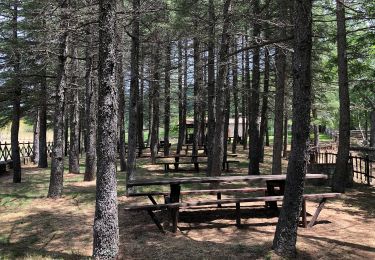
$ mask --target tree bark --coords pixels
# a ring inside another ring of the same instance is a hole
[[[18,38],[18,10],[19,2],[18,0],[14,0],[13,4],[12,23],[12,41],[17,45],[14,48],[14,57],[12,58],[14,78],[14,87],[12,104],[13,106],[12,114],[11,135],[11,150],[13,166],[13,183],[20,183],[22,178],[21,167],[20,153],[19,146],[19,132],[21,113],[21,102],[22,88],[21,83],[19,79],[20,70],[20,53],[17,46]]]
[[[264,58],[264,74],[263,95],[262,101],[261,116],[261,120],[260,129],[259,144],[260,162],[264,162],[264,145],[267,128],[268,122],[267,124],[268,118],[268,102],[269,88],[270,66],[270,61],[269,52],[268,48],[265,48],[264,53],[265,57]]]
[[[207,125],[208,123],[207,136],[207,150],[208,154],[211,154],[213,149],[213,142],[215,130],[215,92],[216,94],[215,85],[215,11],[214,0],[209,0],[208,11],[209,30],[208,35],[208,56],[207,79],[208,82],[207,87],[207,94],[208,92],[207,101],[207,114],[208,120]],[[212,164],[214,158],[208,155],[208,172],[211,172]]]
[[[79,134],[80,122],[79,116],[80,112],[79,105],[79,93],[77,76],[77,72],[79,68],[78,61],[79,60],[75,59],[70,63],[72,63],[67,72],[68,79],[71,98],[70,109],[70,138],[69,147],[70,145],[69,152],[69,173],[80,174],[79,157],[80,151],[79,146],[80,138]],[[73,49],[72,54],[76,57],[78,56],[78,52],[76,48],[71,46]]]
[[[139,94],[137,108],[137,114],[138,118],[137,119],[138,123],[137,130],[138,134],[138,138],[137,143],[138,141],[139,154],[142,154],[142,150],[144,147],[144,135],[143,131],[144,125],[143,121],[144,119],[144,111],[143,113],[144,106],[143,102],[144,92],[144,81],[145,83],[144,76],[144,62],[145,64],[144,54],[142,54],[141,61],[141,67],[140,69],[141,73],[141,77]]]
[[[297,230],[301,210],[307,159],[307,145],[309,138],[310,117],[311,105],[311,61],[312,39],[312,0],[294,0],[294,44],[293,67],[293,109],[292,146],[291,155],[288,166],[286,182],[283,203],[279,218],[273,243],[273,248],[277,254],[287,258],[295,257],[296,251]]]
[[[230,106],[231,108],[230,99],[230,85],[229,74],[227,71],[226,83],[224,84],[226,84],[224,92],[225,99],[224,102],[224,121],[223,140],[223,162],[226,162],[227,160],[228,140],[229,121],[230,119]],[[224,171],[224,166],[223,169]]]
[[[132,180],[135,178],[136,170],[136,158],[137,136],[138,113],[137,109],[138,103],[139,81],[139,41],[140,33],[139,29],[140,19],[140,14],[139,10],[140,6],[140,0],[132,0],[133,16],[132,30],[131,45],[131,74],[130,91],[129,108],[128,143],[127,173],[127,180]]]
[[[119,151],[120,163],[120,171],[125,172],[127,168],[126,163],[126,154],[125,131],[125,96],[124,73],[123,63],[122,38],[122,25],[119,25],[116,30],[117,30],[116,41],[117,39],[116,46],[116,62],[117,60],[116,67],[116,82],[119,94],[118,96],[119,98],[118,126],[119,133],[118,140]]]
[[[45,64],[44,65],[44,69],[43,67],[40,85],[40,95],[39,114],[38,112],[39,118],[39,156],[38,167],[41,168],[47,168],[48,166],[47,141],[47,94],[48,96],[47,89],[47,78]],[[44,63],[46,63],[46,60],[44,60]]]
[[[159,49],[161,44],[157,43],[152,51],[153,73],[152,85],[151,89],[152,105],[152,114],[151,137],[150,145],[151,151],[151,159],[152,163],[156,163],[156,157],[158,154],[159,132],[159,100],[160,94],[159,85],[160,75],[159,71],[160,61],[160,53]]]
[[[98,112],[98,132],[97,147],[98,163],[96,187],[96,205],[94,225],[94,231],[93,256],[97,259],[116,259],[118,255],[119,247],[118,213],[116,167],[117,128],[118,112],[118,90],[115,79],[116,67],[116,1],[114,0],[99,0],[99,89]]]
[[[275,56],[276,82],[275,106],[274,119],[274,134],[273,147],[272,170],[272,174],[282,174],[282,158],[283,136],[283,129],[284,107],[285,86],[286,76],[286,55],[283,49],[277,46]],[[280,0],[276,3],[280,6],[278,16],[283,22],[285,24],[289,21],[283,17],[288,13],[288,2],[284,0]],[[279,37],[284,37],[285,39],[287,35],[286,26],[284,25],[282,29],[280,29]]]
[[[198,155],[198,146],[201,145],[200,141],[202,136],[201,121],[202,97],[202,83],[203,79],[202,70],[202,66],[200,50],[200,43],[198,38],[194,37],[193,41],[194,57],[194,130],[193,151],[193,155]]]
[[[260,81],[260,48],[258,47],[253,50],[253,64],[252,82],[250,110],[250,116],[249,129],[250,133],[249,150],[249,163],[248,174],[255,175],[259,175],[260,153],[259,145],[260,141],[259,137],[259,123],[258,119],[259,115],[259,103]],[[260,30],[261,30],[259,22],[255,21],[253,24],[253,38],[256,39],[260,37]],[[255,18],[259,14],[260,10],[260,6],[259,0],[255,0],[253,3],[253,14]]]
[[[235,154],[237,150],[238,137],[239,133],[239,121],[238,100],[238,62],[237,55],[233,55],[232,62],[232,79],[233,87],[232,85],[233,91],[234,115],[235,119],[234,126],[233,140],[232,147],[232,153]],[[235,38],[234,43],[233,53],[234,52],[236,52],[237,48],[237,41]]]
[[[169,146],[170,140],[169,142],[170,122],[170,112],[171,94],[170,87],[171,81],[170,77],[171,63],[171,45],[169,41],[169,37],[167,37],[167,42],[165,59],[165,83],[164,94],[165,98],[164,103],[164,155],[167,156],[169,155]]]
[[[229,0],[224,1],[223,13],[224,21],[222,31],[221,43],[218,58],[218,63],[219,65],[217,73],[216,90],[216,116],[214,137],[213,142],[212,151],[210,155],[212,159],[212,165],[211,169],[207,172],[208,176],[212,176],[221,175],[222,169],[223,154],[223,150],[224,112],[224,99],[225,87],[227,87],[224,81],[227,74],[228,65],[227,64],[227,58],[229,50],[229,44],[230,38],[229,34],[231,18],[230,17],[231,7],[230,9],[231,1]]]
[[[248,101],[247,95],[248,97],[246,82],[246,63],[245,59],[246,57],[245,53],[247,52],[242,52],[242,60],[241,58],[242,66],[241,72],[242,74],[242,88],[241,92],[242,96],[242,100],[241,104],[242,108],[242,116],[241,114],[242,122],[242,139],[243,149],[245,150],[247,146],[247,123],[248,121],[246,117],[247,113],[247,99]],[[244,48],[246,44],[245,43],[245,38],[246,37],[242,36],[242,48]],[[247,69],[249,69],[248,66]]]
[[[187,84],[185,84],[186,80],[186,78],[184,84],[183,82],[183,78],[184,72],[187,68],[187,59],[185,59],[184,64],[183,66],[183,55],[182,50],[183,48],[181,40],[178,43],[178,85],[179,93],[178,91],[179,107],[179,132],[178,137],[177,154],[181,154],[180,153],[182,149],[182,146],[185,140],[186,122],[186,105],[187,107],[186,101],[187,97],[186,96],[186,88]]]
[[[97,170],[97,154],[96,150],[97,124],[97,101],[98,97],[97,88],[96,74],[93,69],[95,64],[95,58],[93,50],[94,46],[93,26],[91,24],[86,31],[87,48],[86,49],[85,80],[86,102],[86,113],[85,117],[86,121],[86,157],[85,166],[84,181],[91,181],[95,179],[95,175]],[[91,0],[89,0],[87,4],[91,4]]]
[[[40,120],[39,113],[40,113],[39,108],[36,112],[36,113],[33,130],[33,159],[32,157],[34,164],[38,164],[39,160],[39,148],[40,144],[39,143],[40,127],[40,123],[39,118]]]
[[[349,183],[350,179],[348,168],[350,141],[350,102],[349,89],[348,76],[347,53],[345,11],[344,0],[336,0],[337,33],[337,43],[338,65],[339,89],[340,111],[339,134],[338,152],[335,170],[333,177],[332,191],[341,192],[341,193],[345,192],[346,185]]]
[[[58,4],[60,7],[60,16],[59,27],[60,31],[57,43],[58,45],[58,58],[57,77],[55,91],[55,101],[54,124],[53,146],[52,150],[51,169],[50,182],[49,186],[48,197],[53,198],[57,198],[61,197],[63,189],[64,156],[65,155],[64,148],[64,134],[65,124],[64,120],[65,108],[65,98],[66,80],[65,71],[67,64],[68,34],[67,28],[68,26],[68,18],[69,16],[68,11],[69,5],[67,1],[63,0],[59,0]]]

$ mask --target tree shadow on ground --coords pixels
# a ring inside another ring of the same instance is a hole
[[[25,258],[39,259],[43,258],[62,259],[88,259],[87,254],[87,245],[91,246],[92,226],[87,219],[87,215],[73,212],[70,212],[62,207],[61,210],[37,210],[24,217],[9,221],[5,224],[10,228],[9,232],[4,233],[0,242],[0,255],[6,259]],[[86,252],[80,251],[85,250]]]

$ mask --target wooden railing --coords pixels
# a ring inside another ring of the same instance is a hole
[[[350,154],[349,157],[349,162],[352,166],[353,172],[355,178],[370,185],[375,177],[374,175],[375,169],[375,161],[370,159],[368,155],[363,157]],[[310,154],[310,163],[325,164],[336,164],[337,155],[336,153],[326,152],[322,153],[313,151]]]
[[[20,151],[20,155],[21,159],[24,158],[31,158],[33,155],[34,150],[34,146],[32,142],[20,142],[19,145]],[[6,142],[0,142],[0,162],[3,161],[7,161],[12,160],[11,149],[11,144]],[[52,153],[53,142],[47,142],[47,153],[50,157]]]

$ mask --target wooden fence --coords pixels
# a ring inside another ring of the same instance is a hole
[[[354,177],[358,180],[366,183],[370,186],[375,177],[374,175],[375,169],[375,161],[370,159],[368,155],[363,157],[350,154],[349,158],[349,162],[352,166]],[[336,164],[337,155],[336,153],[326,152],[323,153],[314,151],[310,153],[310,163],[327,164]]]
[[[24,164],[26,164],[26,159],[32,158],[33,156],[33,143],[31,142],[23,142],[19,143],[21,161],[23,158]],[[12,160],[11,151],[11,144],[6,142],[0,142],[0,162],[4,161],[8,161]],[[50,156],[52,154],[52,150],[53,142],[47,142],[47,154]]]

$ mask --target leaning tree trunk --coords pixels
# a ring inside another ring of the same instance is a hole
[[[249,130],[250,134],[249,149],[249,165],[248,174],[255,175],[260,175],[259,166],[260,162],[259,135],[259,123],[258,119],[259,115],[259,103],[260,81],[260,48],[256,47],[253,51],[253,60],[252,87],[251,92],[250,115]],[[255,21],[253,24],[253,36],[256,40],[260,35],[260,30],[261,30],[259,22]],[[253,3],[253,14],[256,18],[260,11],[259,0],[255,0]]]
[[[270,69],[270,61],[269,52],[268,48],[265,48],[264,53],[265,57],[264,58],[264,77],[263,96],[262,101],[261,116],[260,133],[259,140],[260,140],[258,144],[259,145],[258,150],[260,154],[260,162],[264,162],[264,147],[265,137],[267,129],[268,113],[268,100]]]
[[[158,153],[159,131],[159,95],[160,97],[159,86],[160,75],[159,71],[160,59],[160,54],[159,50],[160,44],[158,44],[152,49],[153,72],[153,77],[151,90],[152,96],[152,114],[151,137],[150,145],[151,153],[151,159],[152,163],[156,163],[156,157]]]
[[[119,247],[118,208],[117,196],[116,163],[117,130],[118,110],[118,90],[115,79],[116,67],[116,0],[100,0],[99,3],[99,89],[98,112],[98,128],[97,151],[98,156],[96,190],[96,206],[93,233],[94,240],[93,245],[93,256],[97,259],[117,259]]]
[[[14,84],[13,99],[12,103],[13,107],[12,114],[11,137],[11,149],[13,168],[13,183],[21,183],[21,165],[19,145],[19,132],[21,112],[21,95],[22,90],[21,81],[19,80],[20,68],[20,61],[21,57],[18,48],[17,44],[15,45],[13,60],[14,64],[13,70],[14,74]],[[12,23],[12,39],[14,43],[18,42],[18,8],[19,2],[18,0],[14,0],[13,6]]]
[[[237,54],[233,55],[232,64],[232,77],[233,87],[232,85],[233,91],[234,112],[235,119],[234,124],[234,128],[232,148],[232,153],[235,154],[237,150],[238,137],[239,133],[239,122],[238,101],[238,64]],[[233,53],[234,52],[236,52],[237,48],[237,41],[235,38],[234,43]]]
[[[207,94],[208,92],[207,101],[207,115],[208,119],[207,126],[208,126],[207,133],[207,150],[208,154],[211,154],[213,149],[213,141],[215,130],[215,69],[215,11],[214,0],[209,0],[208,13],[209,18],[208,23],[209,21],[208,48],[208,56],[207,79],[208,83],[207,84]],[[207,171],[210,172],[212,167],[212,163],[214,159],[210,155],[208,158],[208,167]]]
[[[338,152],[335,170],[333,177],[333,181],[332,190],[338,192],[345,192],[345,189],[350,180],[348,165],[349,158],[350,138],[350,102],[348,78],[347,52],[345,14],[345,6],[344,4],[345,0],[336,0],[337,30],[337,43],[338,65],[339,89],[340,110],[339,133],[339,137]]]
[[[68,16],[67,11],[69,8],[68,2],[64,0],[59,0],[58,3],[60,7],[60,25],[59,23],[60,34],[57,40],[58,52],[58,59],[57,74],[55,92],[55,103],[53,143],[51,165],[51,171],[48,197],[53,198],[57,198],[61,197],[63,189],[64,156],[65,153],[64,148],[64,132],[65,126],[64,122],[65,106],[65,97],[66,81],[65,72],[67,64],[68,34],[67,28],[68,26]]]
[[[72,62],[72,66],[70,66],[69,72],[69,76],[68,81],[69,79],[71,101],[70,108],[70,132],[69,147],[70,145],[69,154],[69,173],[80,174],[79,156],[80,152],[79,145],[79,128],[80,124],[79,113],[80,115],[79,93],[77,76],[77,72],[79,68],[78,60],[74,59]],[[78,52],[76,48],[74,48],[73,54],[76,58],[78,56]]]
[[[137,109],[138,103],[139,81],[139,40],[140,34],[139,30],[140,18],[140,0],[132,0],[133,16],[132,30],[131,45],[131,75],[130,88],[129,111],[128,138],[128,147],[127,170],[127,180],[132,180],[135,178],[136,168],[136,160],[137,138],[137,132],[138,118]]]
[[[212,165],[207,174],[209,176],[221,175],[222,169],[223,152],[224,110],[224,99],[225,87],[227,87],[224,81],[227,75],[227,71],[228,67],[227,63],[229,48],[230,34],[229,36],[230,24],[230,9],[231,1],[229,0],[224,1],[223,13],[224,21],[222,31],[222,35],[220,49],[218,57],[218,63],[219,65],[217,73],[216,90],[216,116],[215,129],[212,150],[210,155],[212,159]]]
[[[86,159],[85,168],[84,181],[90,181],[94,180],[97,168],[96,138],[97,132],[97,97],[98,99],[97,88],[96,74],[93,70],[94,66],[94,54],[91,50],[94,48],[93,43],[93,29],[91,25],[87,31],[86,64],[85,86],[86,90],[86,116],[85,114],[86,122]]]
[[[169,142],[170,124],[170,108],[171,98],[170,87],[171,81],[170,77],[171,63],[171,45],[169,41],[169,37],[167,37],[167,42],[165,59],[165,84],[164,93],[165,97],[164,104],[164,155],[167,156],[169,155],[169,146],[170,140]]]
[[[182,146],[185,140],[186,122],[186,91],[185,82],[183,85],[183,77],[184,71],[182,59],[183,59],[182,54],[183,56],[182,50],[183,46],[181,41],[179,41],[178,44],[178,86],[179,114],[179,126],[178,135],[177,154],[181,154],[180,153],[182,149]]]
[[[284,107],[285,86],[286,76],[286,58],[285,50],[277,46],[275,56],[276,82],[275,106],[274,119],[274,134],[273,147],[272,170],[272,174],[282,174],[282,158],[283,136],[283,129]],[[287,19],[283,19],[288,12],[288,2],[285,0],[278,0],[277,3],[280,6],[278,14],[278,17],[284,21],[284,23],[288,22]],[[283,25],[283,28],[279,29],[280,30],[279,37],[286,38],[287,31],[286,30],[286,25]]]
[[[273,249],[280,255],[287,258],[295,257],[296,251],[297,230],[301,210],[304,187],[304,182],[306,171],[307,157],[307,145],[309,137],[311,102],[311,60],[312,38],[312,0],[294,0],[294,44],[293,67],[293,107],[292,148],[288,167],[283,203],[279,218],[273,243]]]
[[[40,85],[40,96],[39,115],[39,156],[38,167],[41,168],[46,168],[48,167],[48,163],[47,158],[48,160],[47,147],[47,94],[47,77],[46,68],[44,67],[42,71],[42,73]],[[45,67],[46,60],[44,60],[44,65]]]

